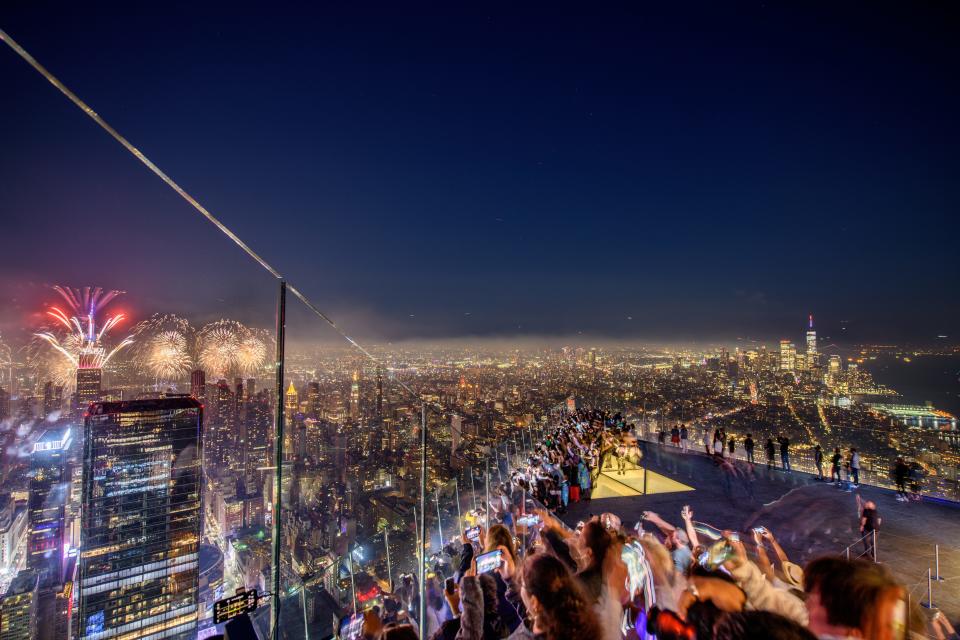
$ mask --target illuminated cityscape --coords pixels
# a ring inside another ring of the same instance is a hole
[[[959,190],[954,158],[960,93],[944,81],[957,67],[956,19],[935,8],[878,9],[865,26],[856,10],[752,7],[740,14],[704,5],[697,26],[667,7],[593,16],[456,12],[428,17],[395,8],[369,15],[335,7],[292,10],[285,16],[213,15],[170,7],[168,16],[88,12],[51,26],[36,8],[18,7],[0,18],[9,153],[0,170],[0,265],[0,640],[328,639],[376,611],[436,634],[443,621],[426,618],[430,607],[456,618],[444,580],[476,566],[468,531],[502,523],[513,545],[527,554],[549,524],[573,539],[600,513],[604,528],[638,535],[668,509],[730,519],[690,530],[737,542],[782,517],[782,540],[798,568],[818,555],[862,560],[864,504],[876,500],[888,523],[880,535],[880,561],[905,588],[907,606],[960,621],[956,508],[960,508],[960,305],[953,295]],[[923,238],[923,256],[895,257],[906,237]],[[784,559],[775,588],[797,593]],[[661,541],[673,555],[679,530],[668,524]],[[649,638],[624,617],[622,638]],[[552,494],[537,473],[561,475]],[[604,467],[613,450],[619,469]]]

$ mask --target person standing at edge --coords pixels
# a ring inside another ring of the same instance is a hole
[[[754,448],[755,444],[752,438],[752,434],[748,433],[745,440],[744,445],[747,457],[747,461],[752,464],[754,463]]]
[[[682,424],[680,428],[680,439],[681,449],[683,453],[687,452],[689,447],[688,438],[688,431],[686,425]]]
[[[859,487],[860,455],[855,447],[852,446],[850,456],[850,465],[853,485],[854,489]]]
[[[824,480],[823,469],[823,452],[820,444],[817,444],[814,449],[815,463],[817,470],[817,480],[822,481]]]
[[[791,471],[789,456],[789,448],[790,442],[788,436],[781,436],[777,439],[780,445],[780,456],[783,470],[787,471]]]
[[[831,481],[832,483],[836,477],[836,484],[839,488],[841,484],[841,462],[842,458],[839,447],[836,447],[833,455],[831,459],[832,466],[831,473]]]
[[[776,448],[774,442],[772,438],[768,438],[766,445],[765,444],[767,459],[767,469],[773,469],[774,465],[774,459]]]

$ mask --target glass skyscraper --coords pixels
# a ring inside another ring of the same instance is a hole
[[[79,581],[78,637],[89,640],[149,638],[195,638],[199,607],[198,558],[201,528],[202,405],[193,397],[172,397],[157,399],[96,403],[85,420],[83,495]]]
[[[66,454],[72,442],[71,428],[51,429],[44,432],[34,445],[32,453],[28,500],[29,533],[28,546],[28,566],[38,574],[42,585],[60,583],[62,576],[65,512],[69,485],[65,471]]]

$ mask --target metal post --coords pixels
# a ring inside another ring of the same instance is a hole
[[[933,609],[934,605],[932,597],[932,571],[928,566],[928,574],[927,578],[928,588],[928,595],[926,603],[921,603],[921,607],[922,606],[926,608]]]
[[[496,463],[498,474],[499,483],[503,483],[501,468],[499,452],[499,446],[495,446]]]
[[[846,560],[849,561],[850,559],[850,547],[848,546],[845,551],[846,556]]]
[[[303,614],[304,630],[305,636],[305,640],[309,640],[310,636],[309,631],[307,615],[307,609],[305,599],[305,593],[306,587],[301,580],[300,588],[301,602],[301,606]]]
[[[872,535],[872,552],[873,560],[876,564],[877,560],[877,546],[876,529],[873,529],[871,533]]]
[[[462,519],[460,502],[459,493],[459,479],[455,477],[455,489],[457,512],[457,525],[456,529],[458,530],[462,528]]]
[[[280,559],[281,515],[281,494],[283,457],[284,397],[283,392],[285,352],[285,318],[286,282],[282,280],[279,283],[279,291],[276,321],[276,358],[275,362],[276,382],[274,457],[275,468],[273,492],[273,525],[271,581],[273,590],[270,623],[270,636],[275,640],[279,640],[279,624],[281,581]]]
[[[392,568],[390,551],[389,546],[389,524],[384,530],[385,544],[387,564],[388,578],[387,580],[388,586],[391,592],[393,591],[392,576]]]
[[[939,582],[945,579],[940,575],[939,570],[939,544],[935,544],[935,565],[936,575],[934,576],[934,580]]]
[[[427,440],[426,432],[427,426],[426,413],[427,409],[425,401],[421,405],[421,452],[420,503],[421,507],[420,538],[423,543],[426,539],[426,508],[427,460],[426,452]],[[421,545],[421,560],[418,573],[419,579],[419,612],[418,619],[419,629],[426,630],[425,577],[425,564],[423,554],[423,549]]]
[[[475,482],[474,469],[471,465],[470,469],[470,473],[472,492],[474,511],[478,512],[477,494],[476,491]]]
[[[415,505],[413,508],[413,513],[415,528],[415,532],[417,543],[417,549],[416,558],[420,558],[422,554],[422,549],[423,547],[421,542],[420,535],[419,521],[417,515],[417,509]]]
[[[355,585],[354,572],[352,551],[348,548],[348,554],[350,573],[351,587],[353,606],[353,612],[357,614],[357,602]]]
[[[439,546],[442,551],[444,543],[443,531],[442,533],[441,513],[439,502],[439,486],[435,493],[435,499],[437,511],[438,519],[438,524],[437,522],[439,537]]]
[[[491,525],[491,519],[489,485],[489,457],[487,457],[485,461],[485,494],[486,506],[485,529],[489,529]]]

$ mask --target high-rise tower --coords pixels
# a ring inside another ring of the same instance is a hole
[[[198,560],[201,526],[202,405],[189,396],[157,399],[98,403],[92,406],[84,426],[83,510],[82,515],[77,638],[81,639],[135,637],[192,639],[196,637],[199,606],[199,581]]]
[[[350,408],[350,418],[354,419],[358,419],[360,416],[359,404],[360,400],[359,381],[359,371],[354,371],[351,385],[349,406]]]
[[[291,381],[285,393],[284,406],[285,411],[284,412],[286,421],[289,423],[292,419],[294,415],[299,409],[299,400],[298,393],[292,381]]]
[[[76,386],[77,404],[79,409],[85,409],[91,402],[98,402],[101,398],[102,370],[97,364],[97,360],[92,354],[81,353],[79,359],[79,365],[76,372]]]
[[[196,369],[191,374],[190,391],[190,395],[203,403],[205,396],[205,371],[201,369]]]
[[[796,349],[795,345],[788,340],[780,340],[780,350],[779,354],[780,360],[780,371],[795,371]]]
[[[808,329],[806,333],[806,360],[807,368],[812,370],[819,365],[819,359],[817,347],[817,336],[813,324],[813,317],[811,313],[809,317]]]
[[[28,502],[28,565],[39,577],[41,586],[58,583],[62,577],[65,524],[65,512],[69,488],[69,481],[65,470],[67,452],[72,442],[71,428],[47,429],[34,445],[32,450]]]

